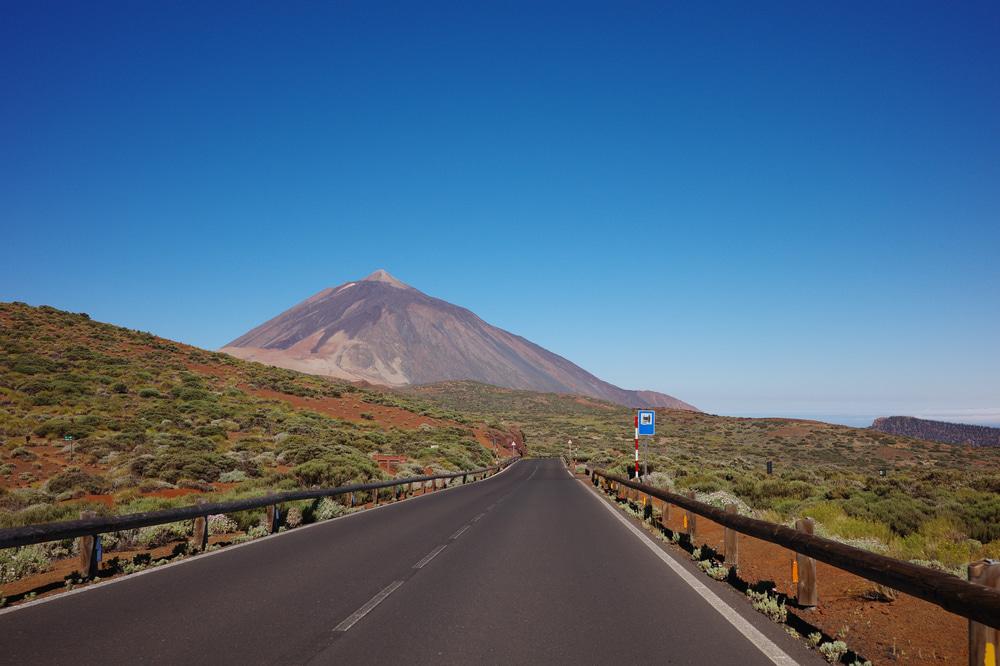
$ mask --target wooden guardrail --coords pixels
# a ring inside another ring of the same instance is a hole
[[[596,469],[589,471],[594,485],[602,483],[629,488],[713,521],[730,530],[779,545],[800,555],[823,562],[866,579],[932,603],[946,610],[988,627],[1000,628],[1000,590],[958,578],[949,574],[858,548],[781,525],[752,518],[714,507],[691,498],[640,483]]]
[[[414,484],[431,484],[435,490],[439,480],[446,483],[461,476],[463,484],[476,477],[485,478],[502,470],[518,459],[511,458],[493,466],[445,474],[431,475],[336,487],[290,491],[226,502],[206,503],[157,511],[115,516],[95,517],[92,512],[78,520],[56,522],[0,529],[0,549],[17,547],[79,537],[84,576],[91,577],[95,576],[97,564],[95,550],[99,534],[139,528],[195,519],[195,538],[203,547],[207,538],[207,516],[217,514],[230,513],[267,507],[267,527],[270,532],[276,531],[275,508],[284,502],[350,495],[352,506],[356,493],[372,493],[373,499],[378,504],[378,491],[384,488],[405,486],[403,493],[407,494]],[[398,498],[399,494],[394,490],[393,497]],[[203,533],[198,535],[199,527]]]

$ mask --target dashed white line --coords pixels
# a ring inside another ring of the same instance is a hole
[[[393,592],[403,584],[403,581],[397,580],[392,583],[377,594],[370,600],[347,618],[335,627],[334,631],[341,632],[346,632],[355,624],[389,596]]]
[[[478,522],[478,521],[486,515],[485,511],[484,513],[481,513],[474,518],[471,522],[474,523]]]
[[[463,533],[471,527],[471,524],[468,524],[460,529],[450,537],[450,540],[455,540],[460,537]]]
[[[415,569],[421,569],[442,551],[446,548],[447,544],[443,544],[432,551],[426,556],[418,562],[412,567]]]

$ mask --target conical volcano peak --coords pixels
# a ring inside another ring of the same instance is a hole
[[[410,287],[397,279],[383,269],[378,269],[366,277],[363,281],[374,282],[382,282],[398,288],[406,289]]]
[[[603,381],[573,363],[521,337],[488,324],[468,310],[424,294],[380,269],[362,280],[322,291],[231,342],[222,350],[237,357],[286,368],[349,380],[394,386],[456,380],[468,380],[505,387],[589,396],[631,406],[695,409],[671,396],[654,392],[626,390]]]

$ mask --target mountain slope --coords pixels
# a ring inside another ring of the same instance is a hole
[[[498,430],[475,424],[459,412],[440,410],[427,400],[242,361],[144,333],[90,320],[88,316],[17,303],[0,303],[0,527],[77,517],[81,508],[146,511],[150,502],[183,502],[193,491],[260,494],[274,489],[361,482],[384,476],[373,457],[377,454],[407,455],[406,473],[421,473],[425,468],[466,469],[492,462],[497,445],[505,456],[512,440],[524,444],[517,430]]]
[[[871,428],[886,433],[951,444],[978,446],[1000,446],[1000,428],[935,421],[903,416],[893,416],[876,418]]]
[[[381,269],[363,280],[323,290],[223,347],[221,351],[240,358],[311,373],[392,386],[455,380],[470,380],[504,387],[592,396],[628,406],[645,406],[695,410],[692,406],[663,393],[625,390],[597,378],[571,362],[523,338],[486,323],[471,311],[429,296],[401,282]]]

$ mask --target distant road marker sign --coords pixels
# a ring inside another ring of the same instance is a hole
[[[655,435],[655,412],[652,410],[637,410],[635,417],[635,479],[640,478],[639,465],[639,436],[651,436]]]
[[[638,435],[643,436],[651,436],[655,435],[655,411],[651,410],[638,410]]]

